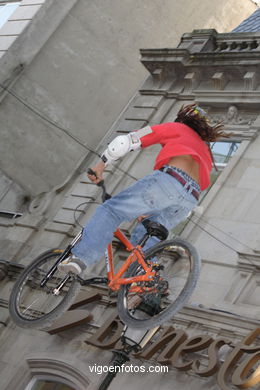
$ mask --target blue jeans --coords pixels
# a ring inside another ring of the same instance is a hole
[[[157,170],[141,179],[129,187],[98,206],[94,214],[84,228],[81,240],[76,244],[72,250],[73,254],[81,259],[86,265],[90,265],[98,261],[102,256],[107,246],[113,240],[113,233],[122,222],[129,221],[141,215],[149,215],[149,219],[158,222],[163,225],[168,229],[172,229],[187,217],[189,213],[197,204],[197,200],[191,193],[193,189],[200,191],[198,184],[182,171],[176,168],[170,168],[173,169],[186,180],[186,185],[182,186],[175,178],[164,172]],[[140,222],[133,231],[131,237],[131,242],[136,245],[146,231],[143,225]],[[145,250],[159,240],[153,236],[147,243],[144,248]]]

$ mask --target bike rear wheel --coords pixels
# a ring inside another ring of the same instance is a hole
[[[118,312],[121,319],[128,326],[140,329],[150,329],[164,323],[172,318],[184,305],[188,300],[192,293],[196,285],[199,276],[200,268],[200,258],[195,248],[188,242],[176,236],[175,239],[159,243],[149,249],[145,253],[145,260],[149,263],[154,263],[154,268],[156,271],[156,276],[152,282],[139,282],[120,286],[118,297]],[[136,261],[128,270],[126,277],[130,277],[143,274],[145,273],[141,265]]]
[[[50,269],[61,255],[62,251],[57,249],[53,249],[44,253],[35,259],[28,267],[24,269],[22,273],[15,283],[10,296],[9,305],[9,312],[14,322],[20,327],[41,328],[50,326],[54,320],[61,316],[71,305],[81,286],[72,276],[62,288],[59,294],[55,295],[54,290],[65,275],[57,269],[53,275],[43,288],[39,284]]]

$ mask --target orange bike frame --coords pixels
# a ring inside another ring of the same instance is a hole
[[[113,290],[118,290],[122,284],[128,284],[143,281],[149,281],[154,278],[155,272],[147,264],[144,260],[142,249],[141,245],[133,246],[131,243],[120,229],[117,229],[113,235],[120,240],[124,245],[127,251],[131,252],[130,254],[122,266],[115,275],[114,271],[112,247],[112,243],[109,244],[106,253],[106,257],[108,284],[109,288]],[[130,266],[136,259],[143,268],[146,274],[127,278],[122,278],[122,276]]]

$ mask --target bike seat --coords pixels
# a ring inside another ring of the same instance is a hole
[[[150,236],[154,236],[161,240],[165,240],[168,236],[169,232],[167,228],[164,227],[164,226],[157,222],[152,221],[148,219],[146,219],[142,221],[143,226],[146,228],[147,232]]]

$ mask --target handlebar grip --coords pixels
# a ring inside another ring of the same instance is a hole
[[[87,173],[96,177],[97,179],[97,175],[95,171],[93,171],[90,167],[87,172]]]
[[[102,188],[102,198],[103,202],[104,202],[109,199],[111,198],[111,194],[110,196],[106,191],[105,185],[104,184],[104,180],[102,180],[95,184],[98,186]],[[90,167],[87,171],[88,174],[93,175],[97,178],[97,175],[95,171],[93,171]]]
[[[95,171],[93,171],[90,167],[87,172],[87,173],[96,177],[97,179],[97,175]],[[95,184],[98,185],[96,186],[103,187],[104,183],[104,180],[101,181]]]

